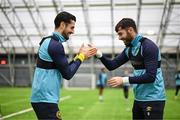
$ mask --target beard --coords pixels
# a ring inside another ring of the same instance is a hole
[[[64,36],[64,37],[67,41],[69,38],[69,36]]]
[[[131,45],[131,40],[133,39],[127,39],[123,40],[123,41],[125,45],[126,47],[127,45],[127,47]]]
[[[129,47],[131,44],[132,39],[133,39],[129,33],[127,31],[127,37],[126,38],[122,38],[123,41],[126,47]]]
[[[69,39],[69,35],[67,35],[71,33],[67,33],[63,32],[62,35],[67,41]]]

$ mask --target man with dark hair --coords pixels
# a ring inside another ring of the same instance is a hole
[[[69,36],[74,33],[76,18],[75,16],[67,12],[60,12],[56,17],[54,21],[55,27],[55,29],[51,36],[46,37],[41,40],[40,45],[37,56],[37,61],[36,70],[35,68],[33,83],[32,88],[31,103],[34,110],[36,114],[38,119],[47,119],[52,120],[57,119],[61,120],[61,115],[59,110],[58,105],[60,94],[61,83],[63,79],[63,78],[68,80],[72,78],[78,69],[81,63],[86,59],[96,54],[97,49],[93,47],[85,47],[83,44],[79,50],[79,52],[73,60],[69,64],[65,55],[64,48],[62,44],[64,42],[69,39]]]
[[[180,70],[175,74],[175,78],[176,82],[175,80],[176,86],[175,97],[174,98],[176,101],[180,87]]]
[[[115,87],[126,83],[133,84],[134,96],[135,98],[133,107],[132,112],[133,110],[133,119],[156,119],[160,120],[163,119],[163,114],[165,103],[166,98],[165,93],[164,81],[162,75],[162,71],[160,67],[161,59],[161,57],[160,52],[158,48],[150,39],[146,38],[139,34],[137,32],[136,26],[134,20],[129,18],[124,18],[116,25],[115,30],[119,37],[119,39],[123,41],[126,46],[126,48],[117,56],[112,60],[104,56],[100,50],[99,49],[96,55],[106,67],[109,70],[113,70],[119,67],[125,63],[130,60],[132,65],[134,69],[133,76],[125,77],[116,76],[118,77],[112,77],[109,81],[108,79],[108,84],[113,87]]]

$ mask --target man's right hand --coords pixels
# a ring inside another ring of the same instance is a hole
[[[97,49],[97,50],[96,54],[95,54],[97,58],[100,58],[104,55],[102,53],[99,49],[98,50],[96,46],[92,44],[88,44],[89,47],[93,47]]]
[[[80,48],[79,53],[82,53],[85,57],[85,59],[87,59],[93,56],[97,53],[97,48],[96,48],[92,45],[88,44],[88,46],[84,46],[84,44],[82,44]]]

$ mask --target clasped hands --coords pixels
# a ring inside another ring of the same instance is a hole
[[[87,59],[95,55],[97,56],[95,57],[101,58],[102,56],[102,52],[96,48],[93,44],[87,44],[86,46],[83,44],[82,44],[79,50],[79,53],[82,53],[85,57],[85,59]],[[123,77],[112,77],[112,78],[108,80],[108,84],[112,87],[116,87],[123,84]]]
[[[79,50],[79,53],[82,53],[85,57],[85,59],[87,59],[95,55],[96,55],[97,51],[97,49],[94,45],[90,44],[87,44],[86,46],[83,44],[82,44]]]

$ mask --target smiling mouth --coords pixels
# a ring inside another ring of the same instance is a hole
[[[126,43],[126,40],[123,40],[124,43]]]

